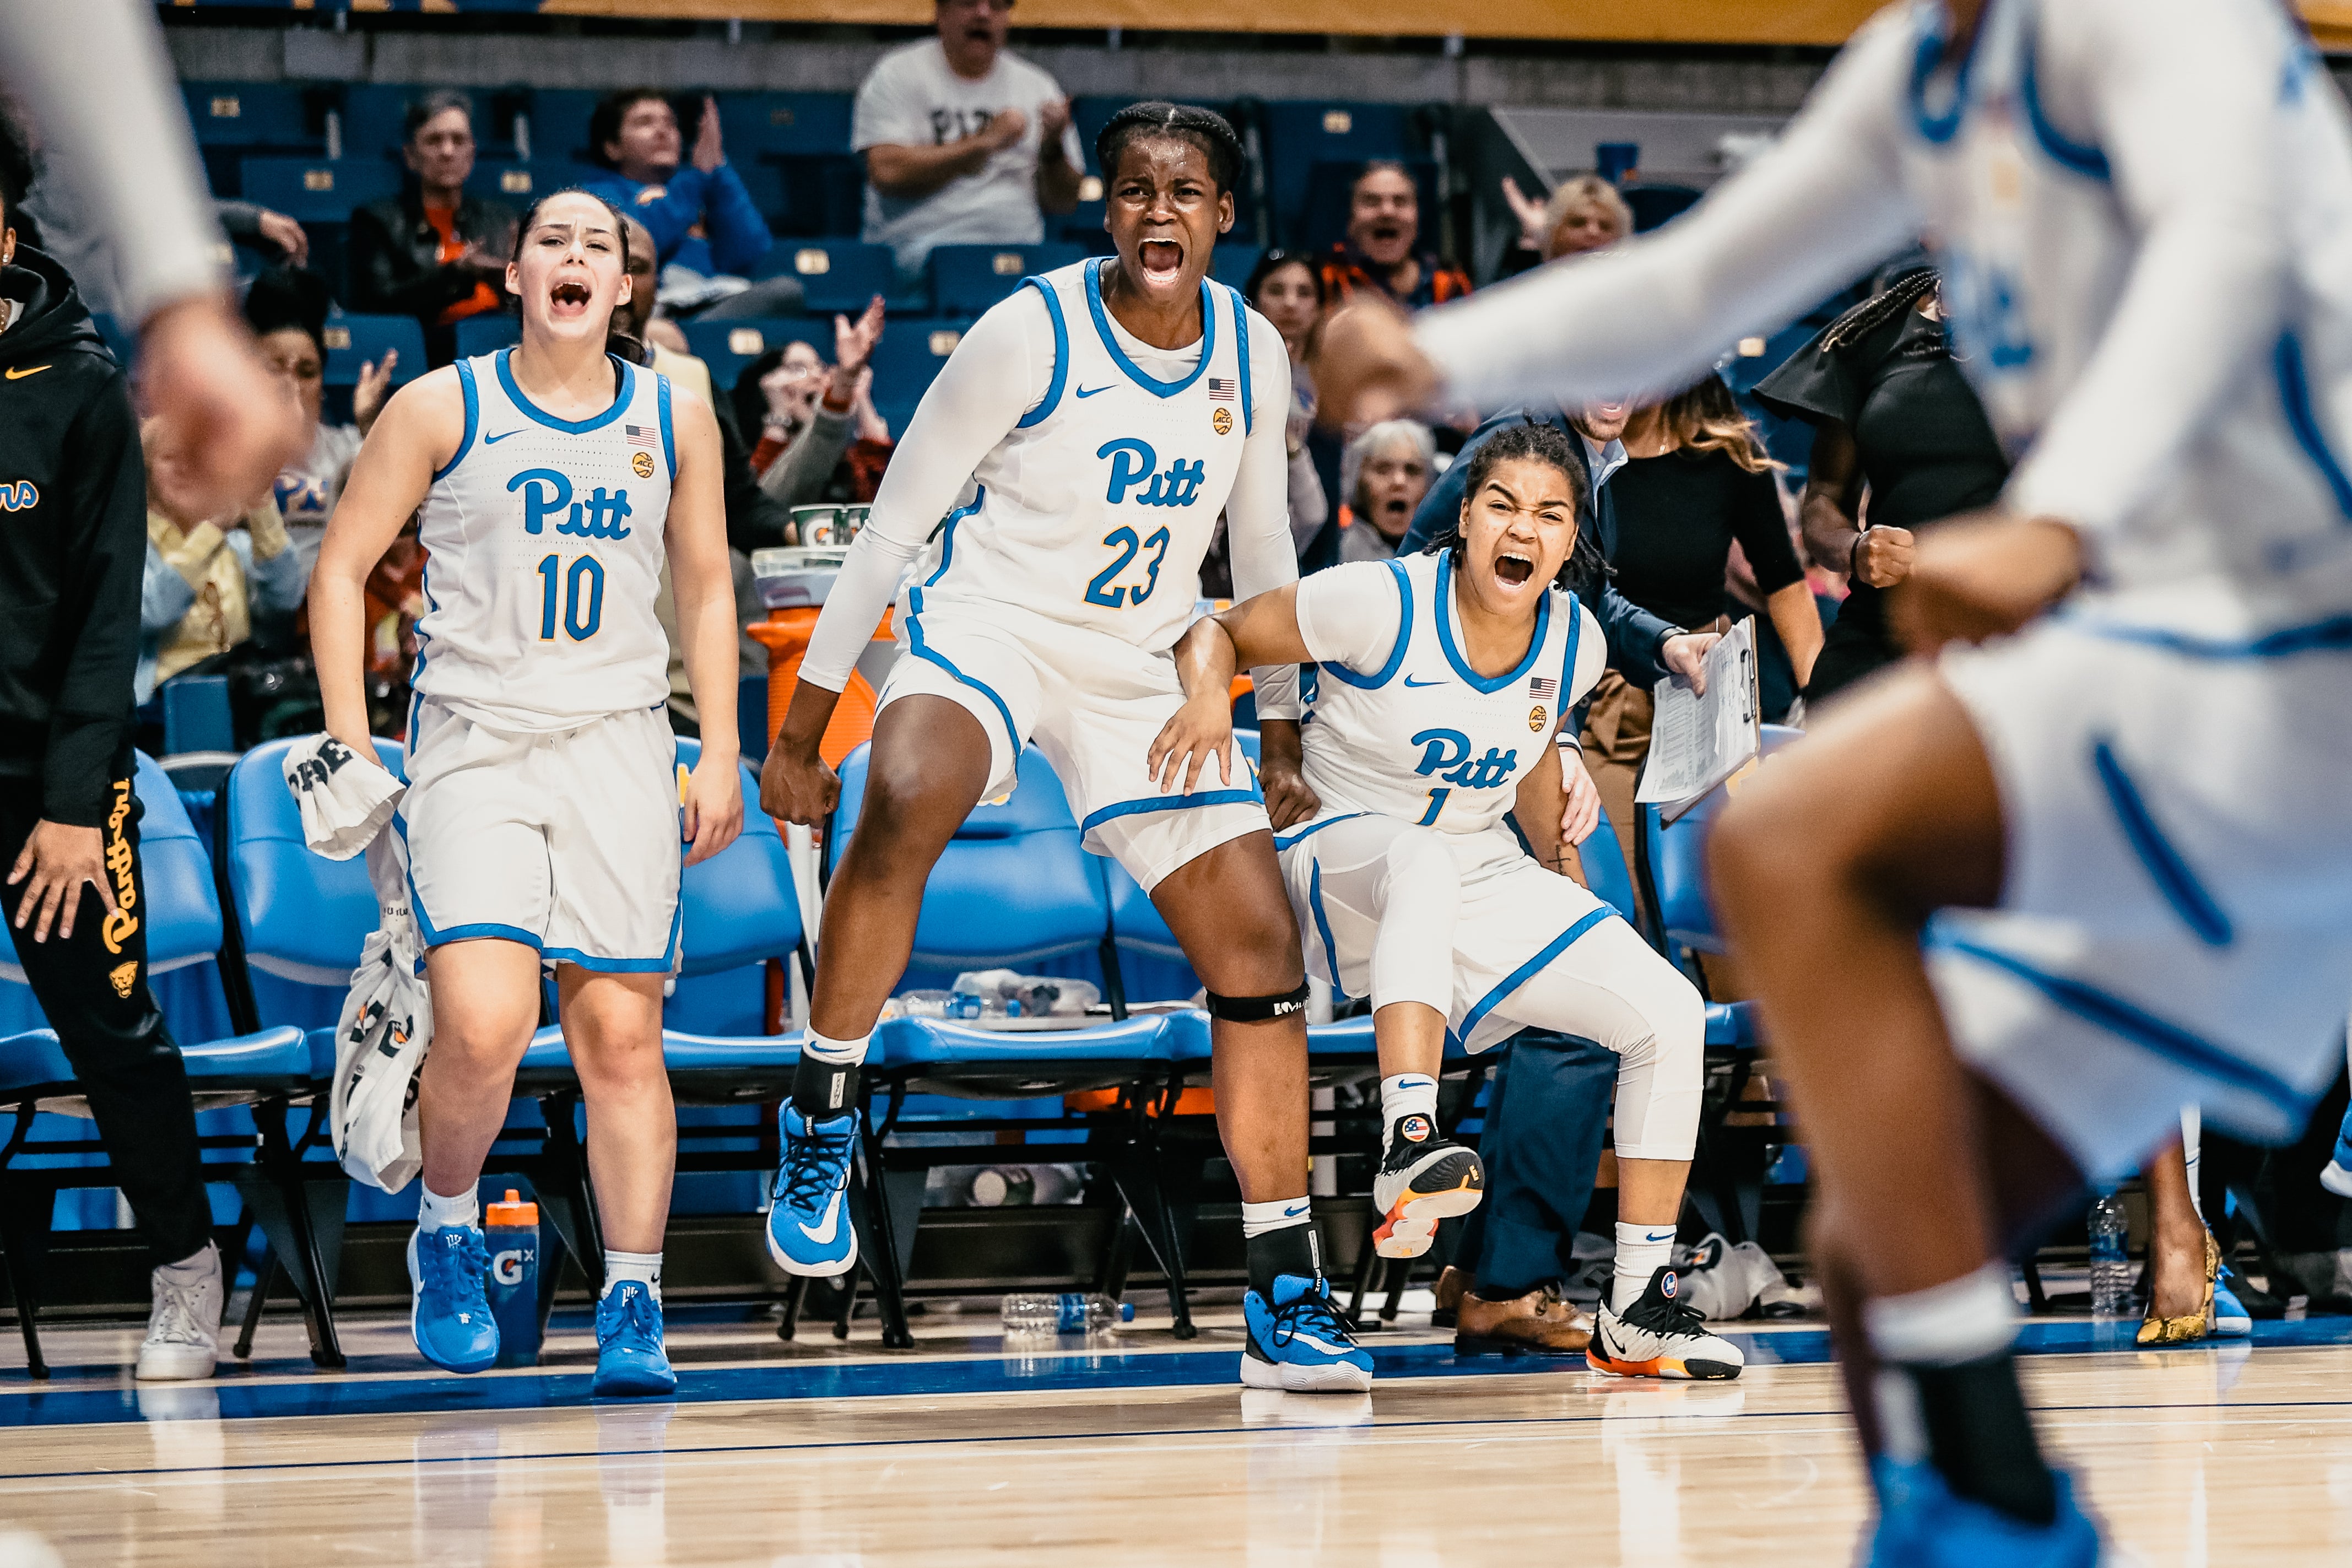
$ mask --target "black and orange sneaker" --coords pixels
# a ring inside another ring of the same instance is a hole
[[[1469,1212],[1482,1200],[1485,1182],[1483,1166],[1472,1148],[1440,1138],[1430,1118],[1416,1112],[1399,1118],[1374,1184],[1374,1200],[1381,1216],[1373,1236],[1375,1252],[1382,1258],[1409,1258],[1422,1256],[1431,1247],[1438,1220]]]
[[[1678,1276],[1671,1267],[1655,1269],[1643,1293],[1622,1316],[1613,1310],[1605,1288],[1586,1354],[1589,1366],[1595,1371],[1623,1376],[1644,1376],[1674,1380],[1726,1380],[1738,1377],[1745,1365],[1740,1349],[1710,1332],[1703,1317],[1680,1298]]]

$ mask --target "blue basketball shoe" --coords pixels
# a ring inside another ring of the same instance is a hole
[[[2103,1544],[2097,1527],[2074,1501],[2070,1478],[2061,1472],[2055,1478],[2058,1512],[2048,1526],[2031,1526],[1980,1502],[1954,1495],[1939,1473],[1927,1463],[1903,1464],[1883,1458],[1873,1460],[1873,1479],[1880,1500],[1880,1514],[1866,1562],[1868,1568],[2099,1568]]]
[[[2335,1144],[2332,1158],[2319,1176],[2323,1188],[2338,1196],[2352,1197],[2352,1110],[2348,1110]]]
[[[638,1279],[625,1279],[614,1285],[599,1300],[596,1315],[599,1358],[592,1392],[598,1396],[649,1396],[674,1394],[677,1380],[664,1350],[662,1308],[650,1289]]]
[[[771,1254],[780,1268],[795,1276],[826,1278],[843,1275],[854,1266],[857,1253],[855,1231],[846,1212],[846,1194],[858,1123],[854,1110],[825,1121],[812,1122],[788,1100],[779,1112],[784,1151],[774,1184],[766,1233]]]
[[[417,1350],[429,1363],[453,1373],[474,1374],[496,1364],[500,1338],[486,1297],[487,1250],[483,1233],[478,1226],[443,1226],[427,1231],[421,1226],[412,1233],[406,1259],[412,1280],[412,1335]]]
[[[1275,1279],[1271,1301],[1255,1290],[1244,1292],[1244,1306],[1248,1338],[1241,1363],[1241,1380],[1245,1386],[1306,1393],[1361,1393],[1370,1390],[1372,1379],[1372,1360],[1352,1339],[1319,1278],[1283,1275]]]
[[[2252,1321],[2250,1313],[2231,1287],[2233,1272],[2224,1264],[2215,1274],[2212,1307],[2212,1334],[2218,1338],[2246,1338],[2252,1335]]]

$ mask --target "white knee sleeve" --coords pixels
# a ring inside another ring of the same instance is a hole
[[[1454,944],[1461,901],[1461,874],[1452,855],[1435,830],[1413,828],[1399,835],[1387,847],[1377,894],[1378,930],[1370,966],[1373,1010],[1399,1002],[1423,1003],[1444,1016],[1450,1012],[1454,991]]]

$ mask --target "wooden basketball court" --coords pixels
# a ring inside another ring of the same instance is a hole
[[[1824,1335],[1817,1327],[1738,1329],[1752,1368],[1727,1386],[1633,1383],[1526,1361],[1455,1360],[1447,1334],[1411,1329],[1371,1336],[1381,1379],[1370,1397],[1246,1393],[1233,1380],[1241,1332],[1231,1313],[1211,1311],[1190,1344],[1146,1323],[1108,1340],[1009,1356],[985,1317],[890,1355],[866,1338],[779,1342],[768,1319],[683,1310],[671,1330],[682,1385],[674,1402],[591,1402],[586,1325],[561,1321],[541,1369],[458,1380],[419,1369],[400,1321],[354,1324],[346,1373],[312,1373],[293,1328],[268,1331],[254,1363],[205,1384],[135,1387],[127,1377],[135,1328],[53,1331],[58,1374],[45,1389],[0,1371],[0,1563],[589,1564],[1178,1563],[1527,1564],[1829,1564],[1848,1562],[1866,1501]],[[2117,1542],[2147,1566],[2343,1564],[2352,1545],[2352,1319],[2259,1325],[2255,1342],[2148,1354],[2120,1347],[2126,1331],[2051,1321],[2026,1329],[2027,1384],[2049,1442],[2079,1473]]]

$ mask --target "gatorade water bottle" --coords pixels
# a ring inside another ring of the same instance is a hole
[[[503,1201],[491,1203],[486,1209],[484,1232],[488,1261],[488,1300],[499,1331],[500,1345],[497,1366],[523,1367],[538,1365],[541,1340],[538,1303],[539,1239],[536,1203],[523,1201],[516,1189],[508,1189]]]

